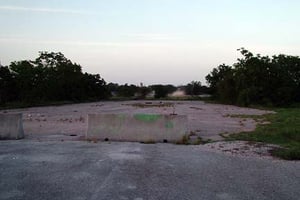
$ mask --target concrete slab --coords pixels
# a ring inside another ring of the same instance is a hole
[[[72,141],[66,142],[42,142],[25,139],[21,140],[0,141],[0,200],[7,200],[172,200],[176,199],[183,200],[299,200],[300,194],[300,184],[299,180],[300,162],[280,161],[261,158],[230,155],[220,152],[211,152],[203,145],[198,146],[165,144],[147,144],[120,142],[112,142],[108,143],[76,142]]]
[[[18,114],[0,114],[0,139],[19,139],[24,138],[24,134],[22,120],[22,114],[20,113]]]
[[[172,115],[150,114],[88,114],[88,129],[86,135],[86,139],[100,139],[102,140],[106,139],[114,141],[126,141],[149,142],[174,142],[182,140],[182,137],[187,134],[187,116],[181,115]]]
[[[175,113],[179,115],[186,115],[188,118],[188,131],[196,134],[204,140],[210,139],[215,141],[224,139],[218,134],[223,133],[236,133],[254,130],[258,123],[252,119],[245,118],[229,117],[233,115],[260,115],[273,113],[271,111],[252,109],[226,105],[210,104],[200,101],[103,101],[99,102],[77,104],[57,106],[39,107],[5,110],[1,110],[0,113],[6,114],[11,113],[23,113],[23,127],[27,137],[42,137],[49,134],[74,135],[85,137],[87,126],[87,115],[92,113],[99,114],[116,114],[120,113],[129,114],[143,113],[168,115],[172,113]]]

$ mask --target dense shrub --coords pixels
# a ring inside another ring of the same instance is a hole
[[[61,53],[56,53],[40,52],[39,57],[33,61],[27,60],[12,62],[8,67],[0,66],[0,104],[5,104],[11,102],[24,102],[30,104],[55,101],[77,101],[90,100],[103,99],[109,96],[105,81],[97,74],[95,75],[82,72],[81,66],[72,62]]]
[[[205,77],[213,93],[215,98],[225,103],[238,104],[238,105],[247,106],[251,104],[282,106],[300,102],[300,58],[296,56],[279,55],[270,57],[257,55],[255,56],[250,52],[242,48],[243,49],[239,49],[244,58],[237,60],[239,61],[231,66],[221,65],[214,69],[210,74]]]

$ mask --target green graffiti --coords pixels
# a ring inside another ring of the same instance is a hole
[[[140,121],[147,122],[154,122],[158,120],[160,117],[161,119],[161,115],[151,114],[135,114],[134,117],[135,119]]]
[[[172,122],[171,121],[167,121],[165,124],[165,127],[168,128],[173,128],[174,127]]]

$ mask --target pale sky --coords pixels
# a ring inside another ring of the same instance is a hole
[[[193,80],[198,80],[205,84],[205,76],[215,67],[223,63],[233,64],[240,55],[235,49],[244,47],[254,53],[271,55],[283,53],[293,55],[300,55],[300,0],[253,0],[249,1],[235,0],[96,0],[0,0],[0,60],[3,66],[13,61],[36,58],[39,51],[61,52],[68,58],[81,65],[84,72],[93,73],[98,73],[108,82],[138,84],[142,82],[147,85],[157,83],[178,85],[187,83]]]

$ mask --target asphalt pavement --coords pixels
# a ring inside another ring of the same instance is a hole
[[[201,199],[240,200],[247,199],[252,200],[259,199],[298,200],[300,196],[300,162],[274,160],[249,157],[232,156],[220,153],[206,151],[197,146],[189,146],[169,144],[151,144],[107,142],[95,143],[80,141],[35,141],[26,139],[15,141],[0,141],[0,200],[39,200],[85,200],[115,200],[169,200],[173,199],[186,200]]]

